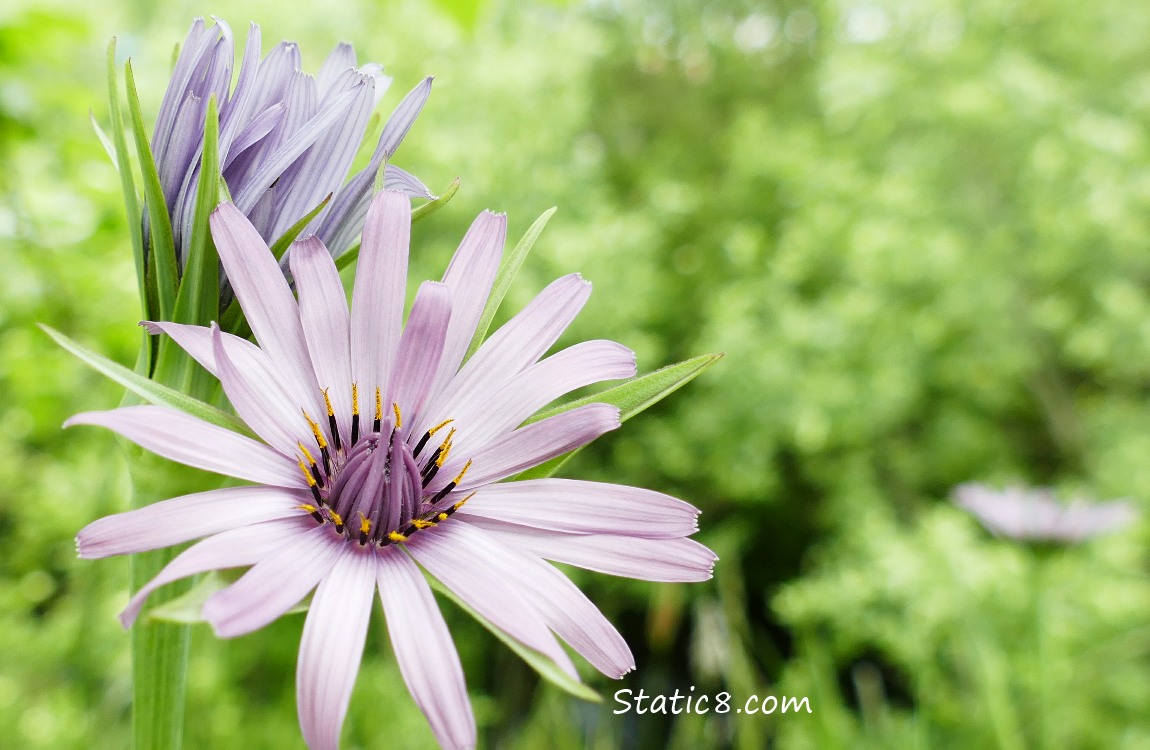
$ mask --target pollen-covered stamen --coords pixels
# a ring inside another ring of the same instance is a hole
[[[373,431],[377,433],[381,431],[382,417],[382,406],[381,391],[378,385],[375,390],[375,414],[373,426]]]
[[[314,498],[319,505],[323,505],[323,499],[319,491],[318,484],[312,472],[302,459],[298,463]]]
[[[298,506],[301,509],[306,511],[321,525],[327,521],[317,506],[305,503]]]
[[[324,476],[320,471],[315,459],[303,443],[296,443],[303,454],[316,484],[322,489],[325,484]]]
[[[356,383],[352,383],[352,410],[351,433],[350,441],[352,445],[358,443],[359,433],[359,422],[358,387]]]
[[[425,501],[428,505],[434,505],[438,503],[457,487],[464,477],[472,464],[472,460],[469,459],[465,464],[459,474],[430,499]]]
[[[330,388],[324,388],[322,392],[326,407],[332,441],[336,451],[338,451],[342,449],[340,436],[333,407],[329,393]]]
[[[422,487],[428,487],[447,458],[453,443],[452,442],[456,431],[453,426],[449,432],[443,443],[432,453],[427,462],[421,471]]]
[[[419,440],[413,451],[413,456],[417,458],[422,450],[426,445],[430,438],[437,432],[455,420],[451,419],[447,419],[428,430]]]
[[[371,521],[360,511],[359,544],[364,547],[367,544],[372,526]]]
[[[332,472],[331,462],[328,447],[327,441],[320,427],[310,416],[306,410],[302,410],[304,416],[312,432],[317,445],[321,453],[324,469],[324,473],[330,476]]]

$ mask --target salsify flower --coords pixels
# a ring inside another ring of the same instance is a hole
[[[1138,516],[1136,509],[1128,501],[1088,502],[1080,499],[1065,505],[1056,500],[1052,491],[1046,488],[1033,488],[1009,487],[1001,490],[974,483],[967,483],[957,487],[954,492],[954,502],[972,514],[992,533],[1021,541],[1065,543],[1077,542],[1117,530],[1132,523]]]
[[[314,77],[303,72],[298,45],[282,41],[262,59],[260,26],[251,24],[235,87],[231,89],[234,48],[231,29],[219,18],[213,28],[196,18],[181,48],[156,119],[151,145],[173,231],[177,257],[183,264],[194,217],[208,99],[214,95],[219,105],[219,153],[221,173],[237,206],[270,244],[332,194],[333,198],[302,234],[316,234],[337,257],[359,236],[376,173],[385,161],[389,161],[417,117],[430,92],[432,78],[426,78],[405,97],[387,121],[369,164],[348,181],[351,164],[365,136],[373,110],[392,82],[377,63],[358,65],[352,45],[338,44]],[[385,185],[417,197],[434,198],[421,180],[389,163],[385,169]]]
[[[697,581],[709,578],[716,556],[688,537],[697,530],[697,509],[670,496],[638,488],[564,479],[499,481],[587,443],[620,424],[617,408],[593,402],[531,423],[530,415],[574,388],[635,374],[634,354],[614,341],[586,341],[542,358],[586,302],[591,286],[575,273],[556,280],[463,362],[498,270],[505,234],[505,217],[485,212],[473,223],[440,282],[423,282],[402,326],[410,229],[410,202],[399,192],[383,191],[369,209],[350,310],[332,259],[318,238],[299,240],[288,251],[298,302],[257,230],[236,207],[223,203],[211,217],[215,243],[259,346],[217,329],[163,322],[146,325],[170,336],[219,379],[230,402],[260,441],[165,407],[146,405],[75,415],[68,424],[102,425],[171,460],[256,483],[181,497],[95,521],[76,537],[80,557],[93,558],[144,551],[207,537],[182,553],[133,597],[120,618],[129,627],[152,592],[166,583],[204,571],[251,566],[237,581],[208,598],[202,614],[222,638],[249,633],[273,621],[315,589],[304,628],[297,669],[297,701],[302,732],[310,748],[336,748],[360,660],[374,594],[378,590],[397,661],[411,693],[444,747],[472,747],[477,737],[459,659],[421,567],[489,622],[578,680],[575,668],[553,632],[609,677],[620,677],[635,665],[625,641],[590,601],[547,559],[612,574],[658,581]]]

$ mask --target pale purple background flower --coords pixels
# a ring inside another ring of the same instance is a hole
[[[360,233],[378,167],[389,161],[417,117],[430,92],[431,78],[425,79],[406,96],[389,118],[369,164],[348,181],[351,164],[364,138],[371,114],[391,83],[377,63],[358,65],[352,45],[339,44],[314,76],[304,73],[297,44],[282,41],[261,59],[261,34],[258,25],[251,24],[235,87],[231,90],[234,49],[231,28],[218,18],[212,28],[196,18],[182,46],[158,114],[151,144],[173,228],[178,257],[183,264],[195,206],[208,97],[215,95],[219,106],[219,150],[221,171],[234,202],[270,245],[331,193],[335,196],[301,235],[316,234],[336,257],[347,249]],[[419,179],[388,163],[384,184],[414,197],[434,198]]]
[[[996,534],[1018,540],[1072,543],[1119,529],[1131,523],[1139,516],[1134,506],[1126,501],[1090,502],[1079,499],[1065,504],[1056,500],[1051,490],[1044,488],[1029,489],[1018,487],[1010,487],[1001,490],[974,483],[959,485],[954,491],[954,502],[974,515],[987,529]]]
[[[616,407],[592,403],[521,427],[539,409],[576,388],[635,374],[633,352],[610,340],[579,343],[543,358],[587,301],[591,286],[575,273],[556,280],[463,362],[499,266],[505,235],[505,217],[484,212],[467,233],[441,281],[422,284],[403,326],[411,205],[403,193],[385,191],[374,200],[368,213],[350,311],[334,263],[318,238],[298,240],[289,251],[298,302],[258,232],[236,207],[224,203],[212,217],[215,245],[260,346],[218,330],[158,321],[148,326],[169,335],[220,380],[233,406],[263,443],[167,408],[144,405],[77,415],[68,423],[104,425],[168,459],[256,483],[182,497],[96,521],[77,535],[79,554],[86,559],[144,551],[201,538],[132,598],[121,619],[131,625],[151,592],[165,583],[208,570],[252,566],[237,582],[208,598],[202,613],[221,637],[239,636],[267,625],[315,589],[303,633],[297,672],[297,699],[303,735],[313,750],[336,747],[362,653],[374,591],[378,589],[400,671],[442,746],[474,747],[476,733],[459,659],[421,567],[511,638],[547,657],[575,680],[578,674],[555,634],[607,676],[620,677],[635,665],[627,644],[598,610],[548,559],[615,575],[658,581],[697,581],[709,578],[716,556],[688,537],[697,530],[697,509],[670,496],[638,488],[564,479],[498,482],[587,443],[620,424]]]

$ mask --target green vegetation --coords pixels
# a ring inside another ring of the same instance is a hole
[[[1051,485],[1067,496],[1150,498],[1150,15],[1117,0],[969,0],[570,2],[236,2],[227,19],[241,37],[248,19],[261,22],[266,47],[284,37],[299,41],[309,70],[342,38],[395,77],[384,112],[425,74],[437,75],[431,101],[395,159],[439,191],[461,177],[454,200],[414,228],[413,274],[435,276],[479,209],[507,210],[515,239],[548,207],[559,206],[514,283],[496,324],[556,275],[580,270],[596,288],[570,339],[610,337],[635,348],[642,372],[712,351],[727,357],[685,388],[571,459],[563,474],[659,488],[702,507],[700,538],[722,557],[710,584],[654,585],[580,572],[574,577],[632,643],[639,669],[618,683],[585,672],[604,702],[584,704],[545,684],[506,647],[444,599],[475,703],[482,746],[508,748],[1136,748],[1150,746],[1150,587],[1146,524],[1066,550],[1037,550],[992,538],[946,499],[960,481]],[[126,465],[108,432],[59,429],[72,412],[115,406],[121,392],[52,342],[40,322],[131,368],[141,335],[131,246],[115,173],[87,118],[107,124],[104,53],[110,35],[133,61],[145,118],[155,116],[173,46],[207,4],[14,1],[0,9],[0,564],[0,746],[33,749],[125,748],[130,737],[128,640],[114,616],[126,600],[127,560],[76,561],[71,537],[88,521],[127,508]],[[217,642],[203,625],[194,630],[188,690],[188,748],[298,748],[293,669],[302,617],[290,616],[251,637]],[[345,747],[430,747],[431,735],[410,699],[376,620],[346,725]],[[665,695],[694,686],[696,694],[810,696],[811,715],[613,715],[616,688]]]

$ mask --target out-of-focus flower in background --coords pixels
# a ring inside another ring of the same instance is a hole
[[[996,535],[1027,542],[1074,543],[1120,529],[1132,523],[1139,516],[1136,508],[1126,500],[1092,502],[1079,499],[1066,503],[1059,502],[1049,488],[1032,488],[1010,487],[1000,490],[976,483],[967,483],[959,486],[953,492],[954,503],[971,513],[983,526]]]
[[[573,450],[620,426],[620,409],[607,403],[587,403],[532,421],[541,408],[577,388],[635,375],[634,353],[611,340],[584,341],[541,359],[584,306],[591,288],[577,273],[557,279],[466,359],[499,269],[506,228],[505,217],[485,212],[473,224],[441,281],[422,284],[402,325],[412,210],[406,194],[385,190],[370,205],[350,312],[334,261],[316,237],[296,241],[288,252],[298,303],[256,227],[235,207],[224,203],[211,218],[218,253],[260,346],[212,328],[166,322],[150,323],[151,330],[167,334],[219,380],[232,405],[261,442],[167,407],[148,405],[77,415],[69,423],[103,425],[168,459],[256,483],[179,497],[94,522],[76,537],[82,558],[144,552],[202,538],[136,593],[121,618],[126,626],[135,620],[148,596],[163,584],[210,570],[252,566],[239,580],[207,599],[202,614],[223,638],[247,634],[277,619],[315,588],[302,638],[297,673],[297,703],[304,736],[312,750],[336,748],[361,657],[375,590],[379,590],[396,659],[410,690],[443,747],[474,747],[476,732],[459,658],[420,565],[480,617],[578,683],[578,673],[552,631],[606,675],[617,678],[635,667],[625,640],[587,597],[546,560],[652,581],[700,581],[710,578],[716,555],[689,537],[697,530],[695,507],[665,494],[626,486],[549,478],[501,482]]]
[[[331,200],[300,233],[317,235],[335,257],[346,251],[359,236],[377,170],[390,160],[419,113],[431,90],[431,77],[424,79],[404,98],[386,122],[369,164],[348,181],[351,164],[367,133],[374,109],[392,82],[378,63],[358,64],[352,45],[337,45],[315,76],[303,72],[299,48],[293,42],[281,42],[262,58],[260,26],[251,24],[235,85],[232,89],[234,50],[232,30],[219,18],[211,28],[196,18],[181,48],[155,122],[151,146],[172,228],[177,258],[183,265],[195,213],[205,127],[209,98],[216,97],[219,113],[219,169],[234,202],[270,245],[330,195]],[[388,163],[384,185],[414,197],[435,198],[418,178]]]

